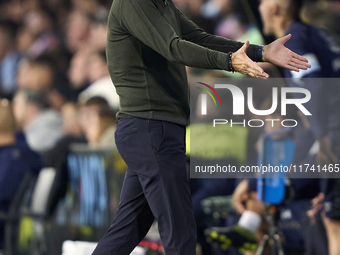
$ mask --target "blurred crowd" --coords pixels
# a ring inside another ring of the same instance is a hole
[[[116,120],[115,115],[119,107],[119,99],[111,80],[107,68],[105,49],[108,29],[107,20],[112,0],[0,0],[0,209],[7,211],[20,182],[27,171],[35,172],[43,166],[61,167],[65,165],[65,156],[71,143],[83,143],[92,146],[104,146],[113,148],[115,145],[114,136]],[[252,44],[264,44],[273,39],[262,35],[262,24],[258,9],[259,2],[255,0],[172,0],[179,9],[207,32],[241,41],[249,40]],[[303,20],[310,24],[328,29],[336,38],[340,38],[339,18],[340,8],[338,1],[308,0],[302,13]],[[212,77],[234,77],[238,74],[229,74],[223,71],[210,71],[188,68],[188,78],[197,76]],[[281,77],[280,71],[268,64],[263,66],[272,77]],[[20,166],[20,171],[9,174],[2,170],[14,165],[14,161]],[[0,222],[0,251],[2,244],[2,226]]]
[[[41,152],[52,148],[61,137],[69,134],[94,133],[88,125],[82,125],[80,119],[91,118],[91,114],[78,118],[80,102],[83,106],[87,100],[93,97],[100,97],[106,100],[108,107],[114,112],[118,111],[119,100],[109,76],[106,64],[105,51],[107,28],[107,19],[111,1],[80,0],[66,1],[13,0],[9,1],[1,0],[0,5],[0,97],[12,100],[18,128],[26,134],[28,144],[34,151]],[[262,24],[257,12],[258,5],[257,1],[213,0],[208,1],[196,0],[174,0],[175,3],[181,11],[208,32],[241,41],[249,40],[254,44],[261,44],[265,43],[259,27]],[[327,5],[325,1],[316,2],[311,0],[309,6],[304,12],[305,19],[337,32],[334,20],[330,22],[331,16],[327,8],[333,12],[340,8],[331,2]],[[219,72],[206,71],[205,76],[226,77],[227,72]],[[195,70],[189,69],[191,76],[201,74],[202,70]]]
[[[105,48],[107,31],[108,1],[2,1],[0,7],[1,12],[0,29],[0,97],[12,100],[18,129],[25,133],[28,145],[35,151],[40,153],[53,148],[58,140],[65,135],[86,133],[98,143],[102,131],[100,127],[80,126],[82,121],[86,123],[99,123],[99,112],[109,110],[113,112],[112,119],[118,108],[119,100],[109,76],[106,64]],[[80,102],[85,106],[86,101],[94,97],[101,97],[107,105],[94,108],[84,106],[82,117],[78,116],[79,111],[78,107]],[[92,110],[87,112],[87,107]],[[96,116],[91,113],[97,112]]]

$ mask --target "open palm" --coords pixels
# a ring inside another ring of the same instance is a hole
[[[253,77],[267,79],[269,76],[258,64],[254,62],[248,57],[246,52],[249,47],[249,41],[246,41],[246,42],[239,50],[232,54],[232,63],[234,70],[244,75],[247,75]]]
[[[269,62],[278,66],[294,71],[299,72],[300,69],[307,70],[305,69],[312,67],[308,63],[307,59],[295,53],[283,45],[290,40],[291,34],[283,37],[276,40],[268,45],[264,46],[263,51],[263,61]]]

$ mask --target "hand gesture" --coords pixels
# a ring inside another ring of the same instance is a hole
[[[242,74],[247,75],[253,77],[266,79],[270,76],[266,73],[264,71],[259,65],[254,62],[247,56],[246,52],[249,46],[249,41],[245,41],[247,42],[236,52],[232,54],[232,60],[231,62],[234,69],[236,71]]]
[[[284,46],[285,43],[291,39],[291,34],[283,37],[276,40],[270,44],[263,47],[263,61],[269,62],[278,66],[294,71],[299,72],[300,69],[306,70],[311,67],[308,63],[307,59],[295,53]]]

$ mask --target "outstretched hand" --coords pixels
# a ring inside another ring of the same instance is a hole
[[[278,66],[294,71],[299,72],[300,69],[306,70],[311,67],[308,63],[307,59],[295,53],[283,45],[291,39],[291,34],[283,37],[276,40],[270,44],[263,47],[263,61],[269,62]]]
[[[246,42],[239,50],[232,54],[232,60],[231,62],[234,69],[236,71],[242,74],[247,75],[253,77],[266,79],[270,76],[266,73],[265,73],[263,69],[249,58],[246,53],[249,46],[249,41],[246,41]]]

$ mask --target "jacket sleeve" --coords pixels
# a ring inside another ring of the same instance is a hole
[[[232,40],[219,36],[209,34],[199,27],[192,21],[177,9],[180,19],[181,28],[182,34],[182,38],[189,41],[210,49],[226,53],[231,52],[235,52],[244,45],[243,43]],[[257,56],[258,45],[250,45],[247,51],[248,57],[254,61],[258,62],[262,62],[262,59],[259,59]]]
[[[115,9],[116,11],[111,13],[117,20],[121,24],[122,28],[146,45],[154,50],[170,61],[181,63],[188,66],[200,68],[211,69],[229,70],[228,63],[228,54],[213,50],[212,50],[180,38],[176,33],[172,27],[163,16],[151,0],[119,0],[120,8]]]

